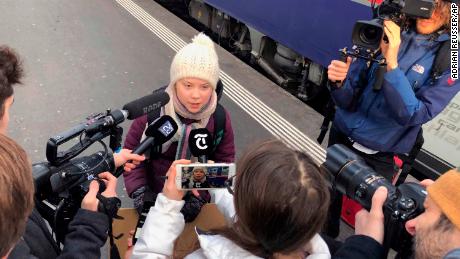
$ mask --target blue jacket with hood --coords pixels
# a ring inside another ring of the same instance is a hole
[[[412,149],[421,126],[432,119],[445,108],[450,101],[460,90],[460,80],[452,81],[450,70],[444,72],[438,77],[433,80],[431,73],[433,62],[442,41],[450,40],[449,35],[436,33],[429,35],[416,34],[412,29],[401,34],[401,43],[398,55],[398,68],[385,73],[382,88],[379,92],[372,89],[375,81],[375,75],[378,64],[373,64],[367,75],[367,84],[358,100],[353,102],[354,95],[358,85],[360,71],[367,68],[365,60],[359,59],[354,60],[349,69],[348,76],[342,87],[332,90],[331,94],[337,106],[334,122],[335,127],[354,141],[373,150],[382,152],[407,153]]]

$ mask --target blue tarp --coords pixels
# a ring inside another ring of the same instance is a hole
[[[351,47],[351,34],[353,26],[356,20],[371,18],[371,12],[370,7],[350,0],[288,0],[284,1],[274,0],[204,0],[209,4],[252,27],[306,57],[324,66],[328,65],[332,59],[336,59],[340,56],[338,50],[346,46]]]

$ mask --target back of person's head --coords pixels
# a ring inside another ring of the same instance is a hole
[[[172,62],[170,70],[170,82],[173,83],[183,78],[196,78],[204,80],[210,83],[211,87],[215,90],[219,77],[220,70],[218,62],[218,57],[214,46],[214,42],[207,36],[203,33],[200,33],[193,38],[191,43],[188,44],[178,51]]]
[[[33,207],[33,198],[34,190],[33,179],[31,169],[31,165],[25,152],[16,142],[0,133],[0,234],[0,257],[4,257],[16,243],[24,231],[26,221]]]
[[[236,222],[228,229],[220,233],[235,242],[241,247],[255,255],[266,258],[271,257],[276,253],[288,254],[304,247],[321,228],[325,221],[329,204],[329,191],[324,177],[319,168],[307,154],[292,150],[278,140],[270,140],[254,145],[245,152],[237,163],[237,173],[235,178],[234,201],[236,213]]]
[[[4,46],[0,46],[0,109],[0,118],[2,118],[4,113],[4,104],[6,99],[13,95],[14,91],[13,89],[13,85],[20,84],[23,76],[23,71],[22,64],[18,55],[15,51],[7,46],[3,45]]]

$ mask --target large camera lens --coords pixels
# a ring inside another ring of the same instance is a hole
[[[381,186],[383,186],[387,188],[389,194],[393,193],[395,188],[390,182],[376,172],[366,164],[364,160],[356,160],[348,163],[340,170],[336,177],[336,187],[340,192],[357,201],[366,209],[370,210],[372,203],[372,197],[376,190]]]
[[[380,42],[383,36],[383,27],[380,19],[375,19],[370,21],[362,20],[356,22],[352,34],[352,40],[353,44],[366,49],[375,50],[380,47]]]
[[[359,34],[360,38],[364,43],[373,45],[380,42],[380,37],[378,28],[371,26],[364,26]]]
[[[366,209],[370,209],[372,201],[372,197],[378,187],[383,186],[387,188],[389,194],[394,193],[395,187],[387,180],[376,172],[366,164],[364,160],[344,145],[337,144],[328,148],[326,160],[323,165],[328,171],[334,175],[336,189],[340,192],[357,201]]]

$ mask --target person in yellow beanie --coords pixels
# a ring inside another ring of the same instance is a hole
[[[427,187],[428,194],[424,203],[425,211],[415,218],[406,223],[406,229],[415,239],[415,245],[414,250],[416,259],[429,259],[442,258],[447,259],[460,258],[460,171],[453,169],[444,174],[435,181],[427,180],[422,181],[421,184]]]

